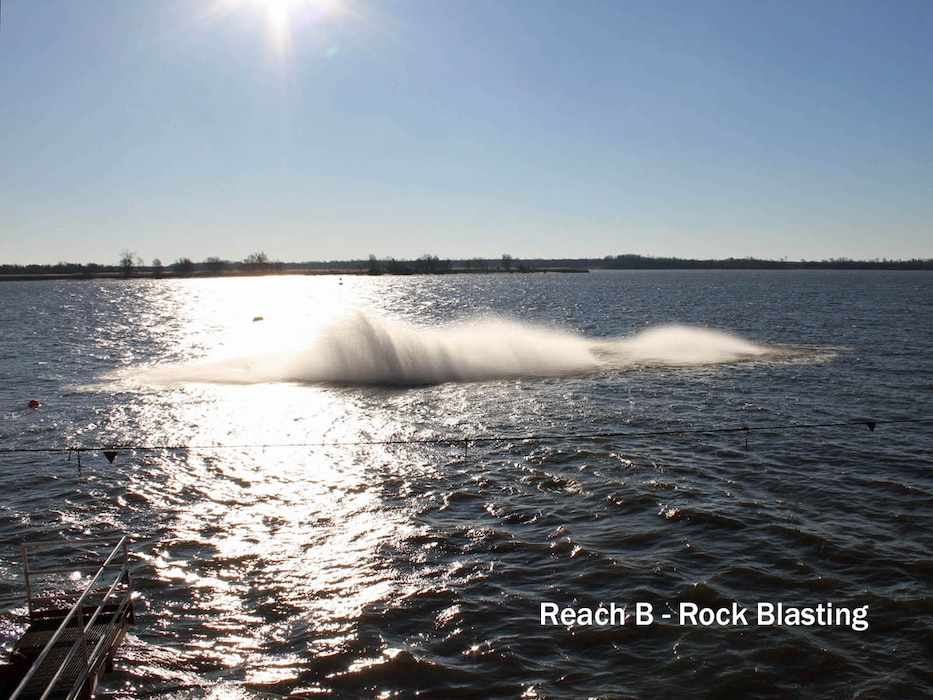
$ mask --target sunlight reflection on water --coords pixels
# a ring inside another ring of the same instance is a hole
[[[334,447],[261,447],[274,436],[274,442],[354,442],[371,440],[396,429],[384,421],[378,427],[347,398],[324,390],[286,385],[241,388],[240,396],[232,396],[230,387],[216,387],[214,400],[197,402],[186,416],[172,417],[191,427],[190,444],[210,445],[214,439],[244,447],[232,450],[195,450],[158,460],[162,478],[154,481],[148,474],[133,486],[155,510],[174,514],[155,543],[152,565],[163,584],[177,593],[166,612],[173,619],[192,614],[185,591],[197,605],[199,635],[212,642],[201,649],[205,659],[228,668],[240,668],[248,681],[268,680],[274,670],[254,659],[270,645],[298,636],[315,656],[343,650],[354,633],[354,621],[365,607],[390,597],[399,584],[399,575],[381,553],[382,548],[405,538],[411,528],[407,514],[385,504],[374,470],[385,458],[376,446],[360,446],[356,456]],[[278,670],[283,680],[295,671],[284,664]]]
[[[141,513],[163,513],[146,557],[155,575],[153,604],[169,639],[186,627],[192,642],[185,645],[186,665],[206,670],[221,669],[244,682],[270,684],[294,679],[306,661],[306,654],[281,652],[302,647],[318,659],[341,654],[353,641],[361,610],[397,595],[401,587],[417,587],[410,574],[402,576],[383,552],[411,534],[410,514],[384,500],[379,472],[391,463],[395,472],[406,469],[374,442],[408,431],[385,413],[372,413],[353,393],[286,383],[261,383],[244,386],[171,382],[160,386],[142,386],[137,381],[146,368],[133,361],[119,375],[127,390],[142,390],[134,404],[113,412],[106,427],[116,443],[144,434],[146,447],[177,446],[187,449],[138,454],[146,466],[135,471],[122,502],[140,504]],[[259,280],[224,280],[172,289],[160,298],[166,308],[145,313],[163,321],[165,351],[155,354],[151,366],[169,362],[196,363],[223,357],[300,351],[316,333],[350,308],[342,285],[331,279],[270,278]],[[275,664],[268,663],[270,649],[275,649]]]

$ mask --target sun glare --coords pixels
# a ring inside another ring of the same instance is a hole
[[[199,12],[193,12],[188,21],[193,25],[211,26],[235,15],[241,28],[258,29],[264,34],[268,50],[274,55],[279,69],[284,76],[293,57],[293,49],[302,47],[328,59],[339,53],[338,39],[346,34],[348,28],[353,27],[355,32],[375,28],[383,32],[382,22],[377,23],[370,8],[364,9],[359,0],[206,0]]]
[[[296,21],[306,21],[307,15],[312,14],[315,20],[331,14],[335,11],[336,0],[252,0],[265,13],[269,29],[276,43],[281,47],[287,43],[289,33],[294,27]]]
[[[290,19],[293,12],[299,4],[300,0],[256,0],[265,9],[270,28],[277,36],[283,34],[289,26]]]

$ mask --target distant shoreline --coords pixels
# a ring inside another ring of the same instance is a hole
[[[227,261],[198,263],[188,261],[184,268],[174,265],[160,267],[136,265],[129,269],[115,265],[60,263],[56,265],[0,265],[0,281],[27,281],[93,279],[173,279],[288,275],[387,276],[477,274],[582,273],[600,270],[903,270],[933,270],[933,259],[891,260],[852,260],[844,258],[816,261],[769,260],[749,258],[705,259],[659,258],[636,255],[620,255],[601,258],[561,259],[502,259],[441,260],[427,256],[418,260],[400,261],[393,259],[290,263],[267,262],[260,265]]]
[[[170,271],[155,273],[147,268],[141,268],[130,275],[115,271],[108,271],[73,273],[8,273],[0,271],[0,282],[5,281],[81,280],[106,279],[122,280],[127,279],[186,279],[241,278],[275,276],[396,276],[510,274],[569,274],[590,273],[590,268],[542,268],[506,271],[494,269],[481,271],[461,269],[454,269],[437,273],[419,272],[380,273],[375,275],[364,270],[350,268],[346,269],[273,269],[262,271],[241,271],[235,270],[219,271],[197,271],[190,273],[181,274]]]

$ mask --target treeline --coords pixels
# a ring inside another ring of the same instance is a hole
[[[537,270],[523,262],[514,260],[510,254],[502,255],[500,259],[474,258],[457,260],[441,259],[437,255],[426,254],[415,260],[398,260],[392,257],[380,260],[371,254],[366,264],[366,273],[371,275],[388,274],[448,274],[454,272],[529,272]],[[572,266],[581,271],[586,267]]]
[[[379,259],[371,254],[367,260],[290,262],[272,261],[264,252],[253,253],[242,261],[225,260],[218,257],[209,257],[198,263],[186,257],[177,259],[173,264],[165,265],[157,258],[147,265],[143,259],[128,251],[123,251],[117,264],[111,265],[62,262],[52,265],[0,265],[0,277],[32,278],[81,277],[173,277],[315,273],[389,275],[442,274],[470,272],[528,272],[537,270],[504,254],[500,259],[473,258],[464,260],[443,259],[435,255],[427,254],[413,260],[391,258]],[[575,266],[575,271],[584,271],[585,267]]]
[[[393,258],[377,260],[371,255],[367,267],[368,274],[438,274],[453,272],[568,272],[604,269],[617,270],[695,270],[712,269],[735,270],[747,269],[772,270],[810,269],[869,270],[933,270],[933,259],[892,260],[888,259],[860,260],[845,258],[835,258],[813,261],[772,260],[755,258],[697,259],[643,256],[633,253],[599,258],[524,259],[519,261],[506,254],[500,260],[479,258],[459,260],[440,260],[435,256],[427,255],[413,261],[400,261]],[[345,266],[352,263],[339,263]]]
[[[215,276],[230,274],[272,274],[285,271],[287,267],[285,263],[273,261],[263,252],[252,253],[242,261],[229,261],[214,256],[197,263],[185,256],[166,266],[157,257],[148,266],[143,259],[128,251],[122,251],[118,264],[110,265],[94,263],[83,264],[67,262],[60,262],[56,264],[0,265],[0,277],[31,278],[58,278],[85,277],[89,278],[112,277],[161,277],[165,276],[186,277],[198,275]]]
[[[668,257],[649,257],[633,254],[607,256],[594,266],[607,269],[646,269],[650,270],[673,269],[831,269],[852,270],[891,269],[908,270],[933,270],[933,259],[890,260],[886,258],[869,260],[855,260],[843,257],[812,261],[805,260],[793,261],[785,258],[780,260],[769,260],[750,257],[742,258],[712,259],[687,259]]]
[[[0,264],[0,278],[23,279],[118,277],[174,277],[285,274],[339,274],[400,275],[469,273],[582,272],[599,269],[624,270],[697,270],[708,269],[741,270],[835,269],[840,270],[933,270],[933,259],[891,260],[887,259],[859,260],[840,258],[816,261],[771,260],[755,258],[693,259],[625,254],[595,258],[533,259],[518,260],[507,254],[497,258],[442,259],[437,255],[426,254],[416,259],[378,258],[371,254],[368,259],[286,263],[272,260],[263,252],[254,253],[241,261],[224,260],[218,257],[208,257],[198,263],[183,257],[166,266],[157,258],[147,265],[141,258],[125,250],[116,265],[92,263],[83,264],[63,262],[52,265],[22,265]]]

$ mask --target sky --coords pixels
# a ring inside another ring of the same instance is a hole
[[[692,258],[901,259],[933,257],[933,3],[926,0],[689,0],[0,0],[0,264],[75,262],[116,264],[124,250],[167,265],[180,258],[241,260],[259,250],[280,261],[416,258],[427,253],[446,258],[582,258],[631,253]]]

